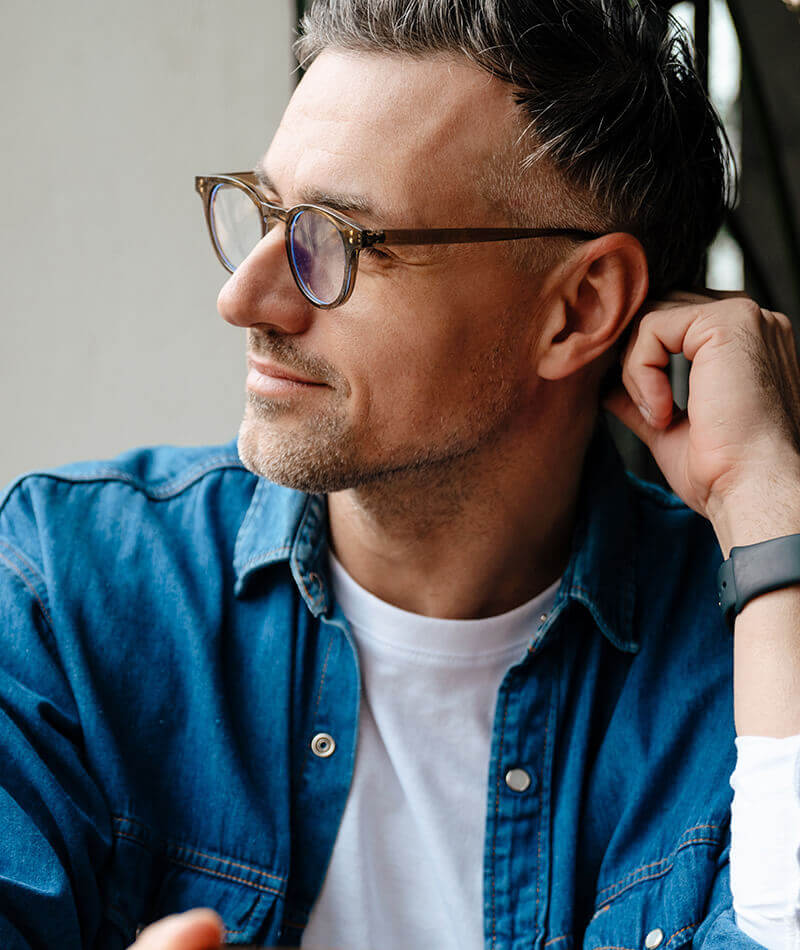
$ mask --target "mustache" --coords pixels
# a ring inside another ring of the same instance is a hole
[[[328,362],[320,357],[312,356],[301,351],[292,338],[273,330],[258,332],[251,329],[248,332],[248,349],[254,356],[272,359],[289,370],[294,370],[302,375],[338,389],[344,381],[340,373]]]

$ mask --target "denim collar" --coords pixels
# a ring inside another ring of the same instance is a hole
[[[604,423],[600,425],[586,456],[571,554],[549,618],[538,634],[542,641],[555,620],[571,602],[585,606],[603,635],[621,651],[636,653],[640,646],[633,627],[636,586],[635,569],[637,553],[634,512],[630,496],[630,485],[620,458]],[[258,571],[277,562],[287,562],[299,591],[314,617],[329,611],[331,604],[326,580],[327,508],[325,496],[309,495],[277,485],[259,476],[252,500],[237,536],[234,553],[235,595],[244,596]]]
[[[631,484],[605,422],[601,421],[586,456],[571,554],[549,619],[542,631],[543,636],[561,611],[570,603],[578,603],[587,609],[603,635],[622,652],[636,653],[639,649],[639,639],[634,627],[634,612],[637,588],[636,567],[639,556],[635,509],[631,495]]]

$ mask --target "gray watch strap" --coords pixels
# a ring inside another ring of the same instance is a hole
[[[732,629],[735,617],[749,601],[758,595],[789,586],[800,582],[800,534],[794,534],[745,546],[733,547],[727,560],[722,563],[717,575],[718,603],[728,623]]]

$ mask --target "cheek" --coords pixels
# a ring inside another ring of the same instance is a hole
[[[354,359],[348,376],[352,389],[351,410],[355,421],[376,431],[388,426],[396,437],[404,429],[408,438],[455,421],[453,417],[467,414],[476,403],[494,401],[499,390],[519,386],[529,344],[521,320],[497,308],[497,300],[491,300],[480,282],[468,280],[428,286],[425,300],[414,294],[381,294],[370,314],[365,312],[351,322],[348,334]]]

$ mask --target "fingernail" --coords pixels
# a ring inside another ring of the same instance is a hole
[[[637,407],[649,425],[652,421],[652,413],[649,407],[644,403],[637,403]]]

